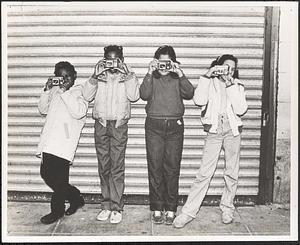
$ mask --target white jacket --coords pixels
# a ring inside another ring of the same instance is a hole
[[[75,85],[67,91],[63,93],[58,86],[53,87],[51,90],[41,93],[40,99],[38,105],[39,112],[43,115],[47,115],[46,120],[41,135],[36,155],[41,158],[42,151],[43,152],[49,153],[65,159],[71,162],[73,160],[80,136],[83,127],[85,123],[88,106],[88,102],[83,99],[82,92],[82,85]]]
[[[138,100],[140,96],[139,91],[139,83],[137,78],[135,74],[129,65],[126,66],[130,72],[126,75],[119,72],[111,74],[107,71],[101,74],[101,79],[95,79],[91,77],[85,84],[83,90],[83,96],[86,100],[90,102],[94,100],[93,114],[93,118],[101,123],[105,128],[108,117],[108,115],[112,115],[114,119],[109,119],[110,120],[116,120],[116,128],[128,122],[131,116],[131,102],[134,102]],[[111,113],[107,112],[111,110]]]
[[[207,124],[211,126],[209,130],[210,133],[217,133],[218,121],[218,114],[220,110],[221,102],[221,93],[219,84],[221,81],[217,77],[213,78],[207,78],[203,76],[200,76],[197,87],[195,90],[194,97],[193,99],[195,104],[201,106],[206,106],[206,112],[201,114],[201,120],[203,125]],[[239,133],[238,127],[243,125],[240,116],[246,112],[248,107],[245,96],[244,87],[240,80],[234,79],[233,85],[226,88],[227,105],[226,110],[230,125],[234,136],[238,135]]]

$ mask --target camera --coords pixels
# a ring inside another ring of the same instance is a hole
[[[64,82],[64,78],[63,77],[59,77],[53,76],[54,77],[50,77],[52,85],[55,86],[61,86]]]
[[[104,60],[104,68],[107,69],[111,69],[120,68],[120,63],[121,63],[119,59],[114,59],[112,60]]]
[[[231,67],[227,65],[221,66],[216,65],[216,67],[215,65],[216,71],[215,71],[211,74],[214,76],[225,75],[229,75],[227,74],[231,73]]]
[[[172,60],[159,60],[157,66],[158,70],[169,70],[173,69],[173,67],[171,61]]]

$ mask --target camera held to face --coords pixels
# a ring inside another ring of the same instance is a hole
[[[157,67],[158,70],[168,70],[168,71],[173,69],[173,66],[171,60],[158,60]]]
[[[109,60],[104,60],[104,68],[107,69],[114,69],[119,68],[120,70],[121,66],[121,62],[120,59],[113,59]]]
[[[61,86],[64,82],[64,78],[62,77],[52,76],[54,77],[50,77],[51,82],[52,86]]]
[[[226,75],[230,74],[232,70],[230,66],[226,65],[221,66],[217,65],[215,67],[216,70],[212,73],[212,76],[215,76]]]

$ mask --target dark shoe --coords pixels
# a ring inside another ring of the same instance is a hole
[[[67,209],[65,213],[66,215],[70,215],[74,214],[77,210],[85,205],[85,202],[82,196],[80,194],[80,198],[79,202],[78,202],[74,204],[71,203],[69,208]]]
[[[168,225],[172,225],[175,218],[176,217],[174,212],[170,211],[167,211],[165,217],[165,224]]]
[[[158,224],[162,224],[164,222],[163,215],[161,211],[154,211],[152,217],[152,219],[153,223]]]
[[[63,214],[59,215],[51,213],[48,214],[42,217],[40,221],[44,224],[51,224],[55,222],[62,217],[63,217]]]

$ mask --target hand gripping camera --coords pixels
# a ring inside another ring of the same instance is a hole
[[[212,73],[212,76],[214,76],[227,75],[230,73],[231,73],[231,67],[227,65],[221,66],[217,65],[215,66],[216,70]]]
[[[50,77],[52,85],[55,86],[61,86],[64,82],[64,78],[62,77],[61,77],[54,76]]]
[[[172,70],[173,68],[171,60],[158,60],[157,67],[158,70]]]

